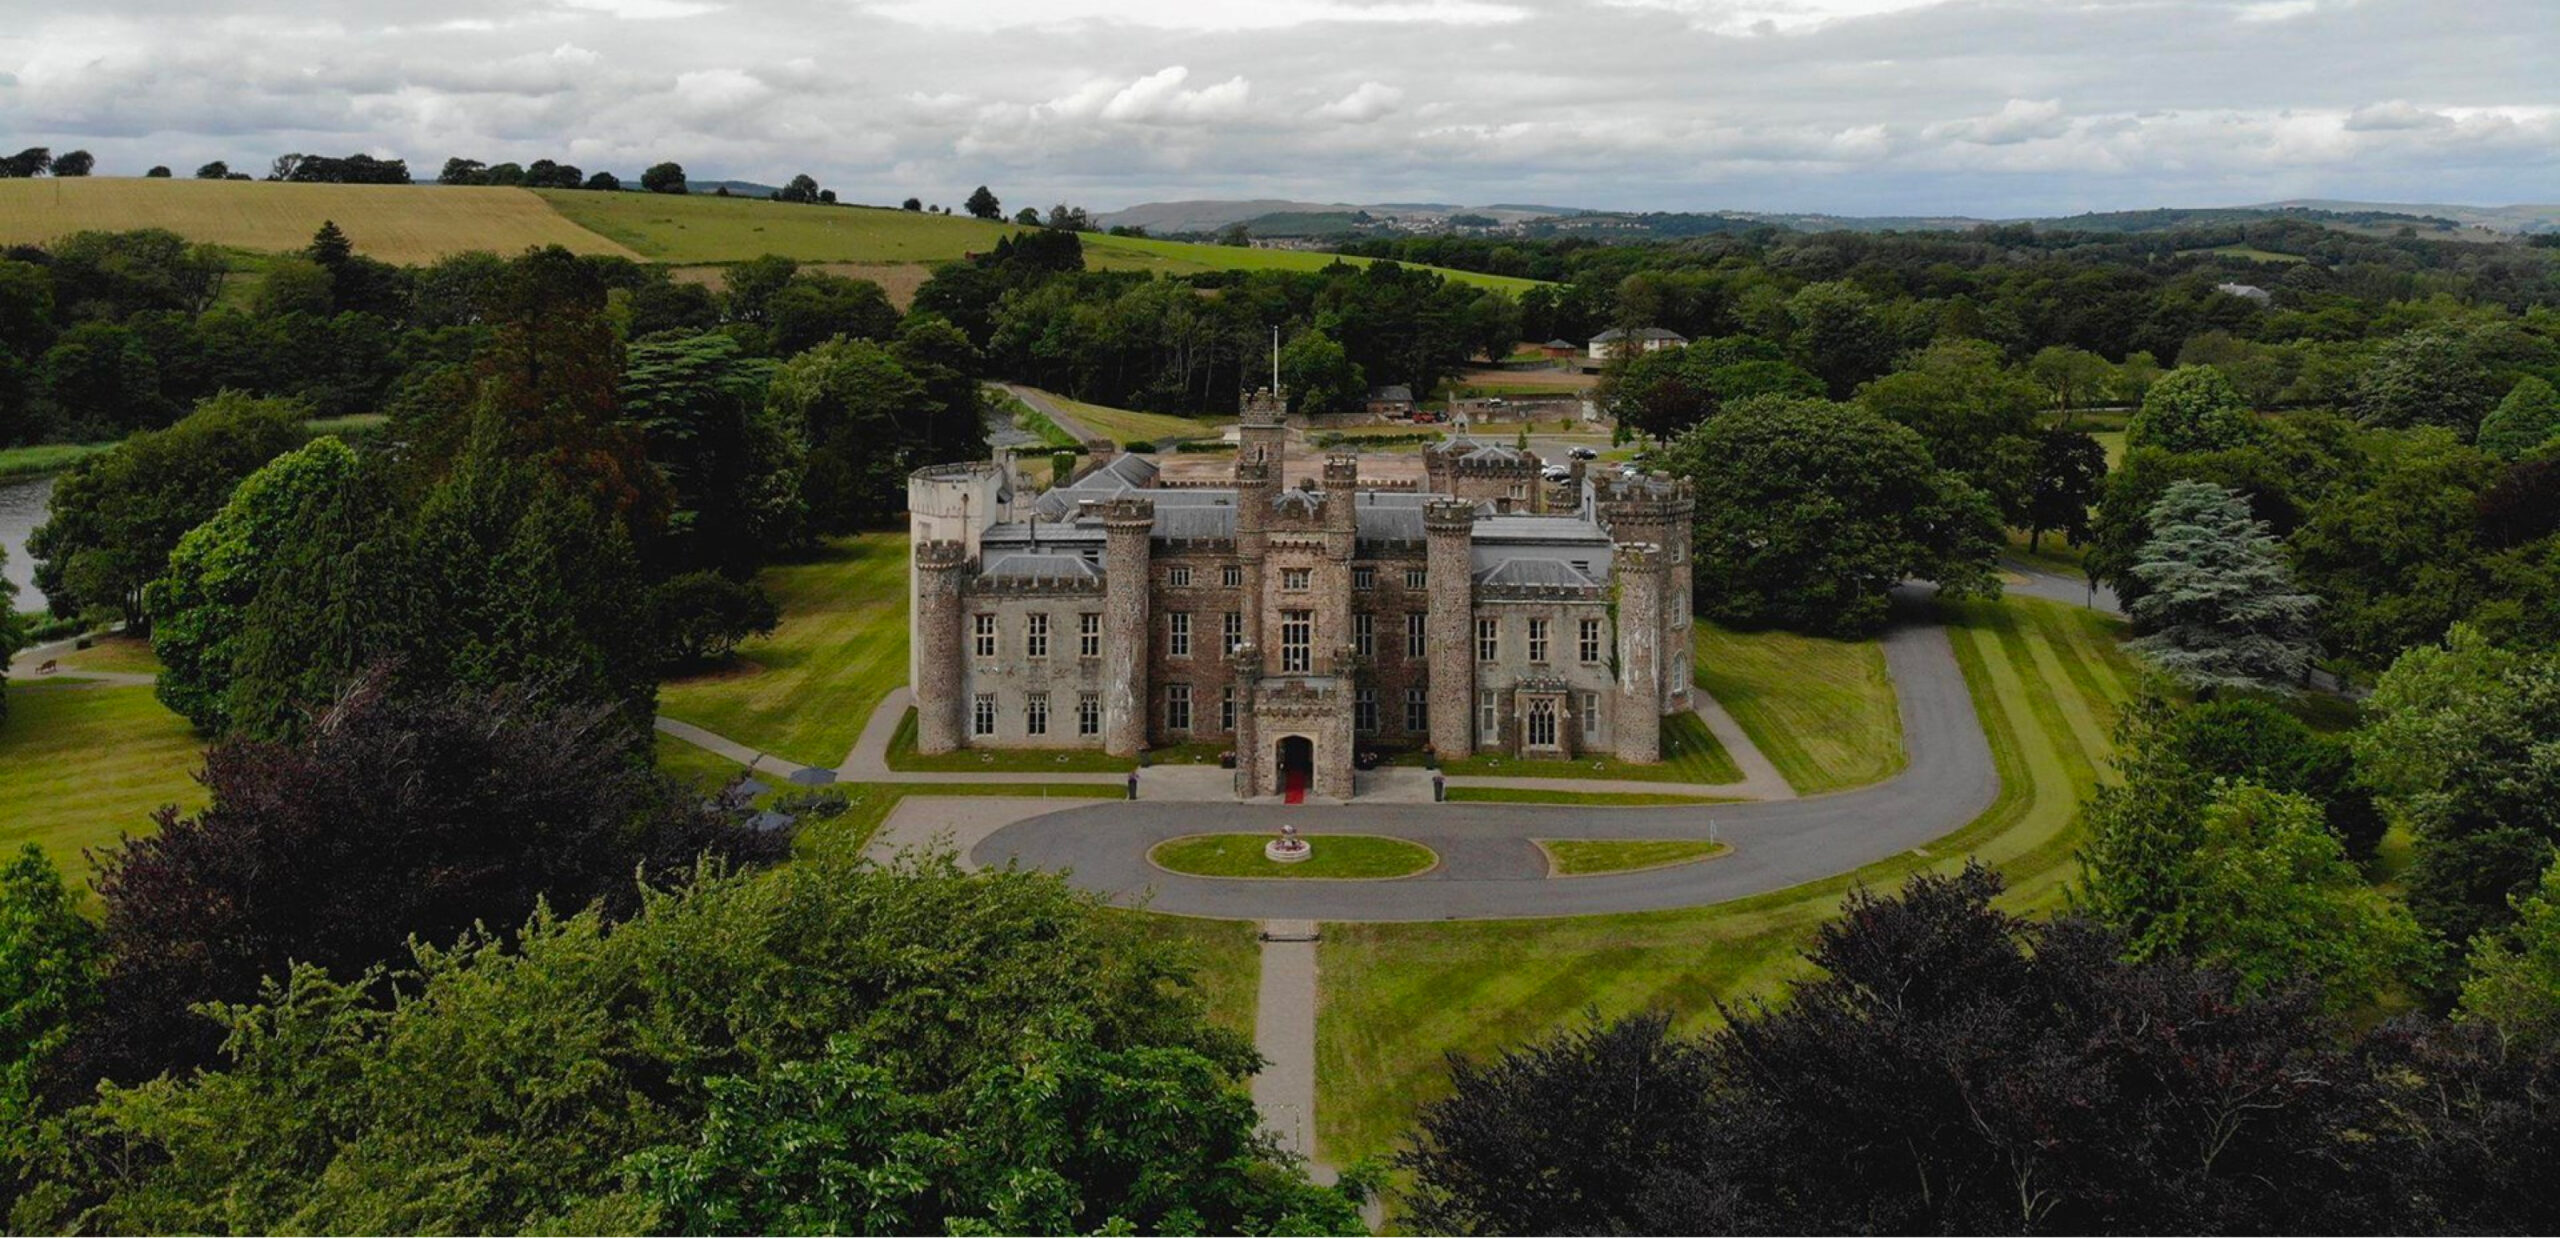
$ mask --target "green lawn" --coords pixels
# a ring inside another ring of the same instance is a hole
[[[2094,613],[2029,598],[1950,606],[1950,634],[2003,779],[2001,797],[1977,820],[1928,848],[1926,859],[1899,855],[1846,877],[1701,909],[1597,917],[1493,922],[1327,925],[1323,946],[1318,1058],[1320,1152],[1335,1163],[1389,1150],[1409,1128],[1417,1106],[1445,1092],[1444,1052],[1485,1056],[1562,1028],[1595,1007],[1606,1016],[1666,1007],[1691,1029],[1713,1020],[1713,1002],[1768,995],[1804,968],[1798,954],[1814,926],[1832,915],[1854,882],[1889,888],[1920,867],[1951,869],[1971,855],[2002,869],[2012,885],[2007,904],[2024,912],[2052,909],[2076,871],[2078,805],[2108,761],[2111,724],[2136,675],[2115,644],[2121,626]]]
[[[1508,756],[1481,754],[1442,765],[1449,775],[1470,775],[1607,780],[1630,780],[1721,785],[1740,781],[1743,774],[1700,719],[1691,713],[1666,716],[1661,725],[1662,760],[1657,763],[1633,763],[1598,755],[1566,759],[1525,759]]]
[[[1810,795],[1878,782],[1904,766],[1897,704],[1879,643],[1872,640],[1844,641],[1773,631],[1745,633],[1700,622],[1695,631],[1694,664],[1697,680],[1732,716],[1799,794]]]
[[[1157,845],[1148,853],[1151,863],[1177,873],[1214,877],[1275,879],[1369,879],[1402,877],[1427,871],[1438,863],[1437,854],[1422,845],[1387,837],[1351,834],[1309,834],[1310,854],[1307,860],[1286,864],[1267,859],[1263,850],[1275,837],[1260,833],[1222,833],[1180,837]]]
[[[652,261],[668,263],[715,263],[741,261],[770,254],[807,262],[876,263],[925,263],[946,261],[993,249],[998,239],[1022,231],[1019,226],[884,208],[834,207],[702,194],[672,195],[545,190],[535,192],[565,218]]]
[[[1653,806],[1691,804],[1699,805],[1732,803],[1733,798],[1705,797],[1669,793],[1595,792],[1489,787],[1450,787],[1445,790],[1445,800],[1452,802],[1479,802],[1582,805],[1599,806]]]
[[[1702,840],[1537,840],[1538,846],[1547,854],[1553,875],[1590,875],[1657,868],[1717,856],[1730,850],[1727,844]]]
[[[903,716],[887,749],[886,760],[891,770],[902,772],[1049,772],[1064,773],[1125,772],[1136,768],[1135,760],[1112,756],[1098,749],[965,749],[942,755],[922,755],[916,752],[917,715],[911,708]]]
[[[85,884],[87,871],[81,850],[114,843],[123,834],[145,835],[155,830],[152,812],[169,803],[190,811],[204,805],[203,789],[192,779],[201,762],[202,744],[185,721],[160,705],[149,687],[86,687],[70,684],[36,685],[13,679],[6,692],[7,714],[0,722],[0,847],[12,852],[29,840],[44,848],[75,885]]]
[[[113,441],[81,444],[47,444],[10,448],[0,448],[0,480],[39,476],[58,472],[87,457],[101,453],[115,446]]]
[[[660,692],[659,712],[799,763],[833,767],[850,752],[873,708],[886,694],[905,683],[908,661],[906,536],[900,532],[833,539],[810,561],[769,566],[758,578],[782,610],[783,622],[772,636],[743,644],[730,667],[665,683]]]
[[[115,633],[106,633],[94,637],[90,649],[73,651],[59,656],[56,661],[65,672],[89,671],[149,675],[157,675],[163,669],[148,640]]]
[[[1124,446],[1133,442],[1150,442],[1168,450],[1173,442],[1217,437],[1221,428],[1207,420],[1122,409],[1089,403],[1051,394],[1051,398],[1088,430]]]
[[[1251,1038],[1257,1013],[1261,947],[1258,922],[1206,919],[1112,909],[1106,915],[1139,918],[1155,936],[1182,941],[1195,960],[1193,986],[1205,1004],[1209,1021]]]

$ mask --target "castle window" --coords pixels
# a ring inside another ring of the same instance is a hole
[[[1362,611],[1353,615],[1353,630],[1355,653],[1362,658],[1375,657],[1374,615]]]
[[[1241,566],[1230,564],[1223,567],[1221,573],[1221,584],[1226,588],[1240,588],[1243,584],[1243,571]]]
[[[1526,744],[1531,747],[1552,748],[1557,744],[1557,722],[1555,702],[1551,699],[1541,698],[1532,701],[1528,710]]]
[[[1428,698],[1426,689],[1410,686],[1404,692],[1404,725],[1407,732],[1420,734],[1428,731]]]
[[[1049,715],[1049,694],[1045,693],[1029,693],[1026,698],[1025,715],[1025,731],[1027,735],[1042,736],[1047,734]]]
[[[1101,655],[1100,644],[1101,617],[1099,613],[1079,613],[1078,625],[1079,653],[1080,658],[1097,658]]]
[[[1167,688],[1165,726],[1170,731],[1190,731],[1192,724],[1192,708],[1191,687],[1186,684],[1169,684]]]
[[[1236,727],[1237,695],[1235,686],[1231,684],[1221,688],[1220,728],[1222,732],[1232,733]]]
[[[1379,729],[1379,718],[1377,692],[1375,688],[1361,688],[1355,692],[1355,730],[1361,733],[1376,733]]]
[[[1243,644],[1243,617],[1241,612],[1225,612],[1222,618],[1222,653],[1231,653]]]
[[[1097,694],[1086,693],[1080,695],[1077,707],[1077,731],[1080,736],[1098,736],[1100,729],[1100,706]]]
[[[1408,590],[1420,590],[1424,588],[1426,583],[1426,571],[1422,569],[1407,569],[1405,575],[1405,585]]]
[[[1048,613],[1031,613],[1027,616],[1025,656],[1029,658],[1044,659],[1049,655],[1050,619]]]
[[[997,657],[997,617],[990,613],[979,613],[974,615],[974,650],[976,657],[984,659]]]
[[[1168,657],[1187,658],[1191,653],[1191,614],[1186,612],[1168,613]]]
[[[1595,617],[1585,617],[1579,623],[1578,657],[1580,662],[1587,664],[1596,664],[1602,661],[1602,620]]]
[[[1405,614],[1405,658],[1417,660],[1426,658],[1428,653],[1428,640],[1426,627],[1427,615],[1421,612],[1410,612]]]
[[[1184,566],[1176,566],[1167,569],[1167,586],[1178,588],[1191,586],[1191,568]]]
[[[1549,621],[1543,618],[1532,618],[1527,621],[1528,637],[1528,660],[1536,665],[1548,662],[1549,632]]]
[[[996,702],[994,693],[980,693],[974,695],[972,717],[972,735],[982,737],[995,735]]]
[[[1478,660],[1487,663],[1499,661],[1499,620],[1495,618],[1480,618],[1476,624]]]
[[[1499,745],[1501,737],[1500,703],[1498,691],[1486,690],[1478,693],[1478,717],[1480,744],[1491,746]]]
[[[1353,587],[1357,590],[1365,590],[1374,589],[1376,582],[1376,570],[1372,567],[1354,567],[1353,572]]]
[[[1310,588],[1311,570],[1306,568],[1283,568],[1282,573],[1282,588],[1288,591],[1304,591]]]
[[[1311,645],[1312,611],[1297,610],[1282,612],[1281,637],[1281,671],[1303,673],[1311,670]]]
[[[1585,744],[1598,744],[1601,738],[1600,696],[1597,692],[1585,691],[1580,694],[1581,732]]]

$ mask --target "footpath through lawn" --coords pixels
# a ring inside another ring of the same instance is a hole
[[[810,560],[768,566],[758,578],[782,610],[783,621],[772,636],[743,644],[729,666],[667,682],[660,691],[659,713],[800,764],[832,767],[845,760],[877,702],[906,681],[909,645],[907,603],[907,535],[893,532],[830,539]]]
[[[1976,856],[2007,873],[2015,909],[2049,910],[2075,871],[2079,803],[2106,767],[2114,718],[2134,683],[2133,668],[2117,647],[2119,621],[2035,598],[1947,606],[1949,633],[2003,781],[2000,797],[1977,820],[1915,857],[1897,857],[1841,878],[1697,910],[1565,919],[1325,926],[1318,1056],[1320,1157],[1336,1164],[1391,1149],[1409,1128],[1419,1105],[1445,1092],[1444,1052],[1486,1056],[1552,1032],[1596,1008],[1604,1017],[1653,1008],[1669,1009],[1691,1029],[1715,1020],[1713,1004],[1769,994],[1803,969],[1799,949],[1855,883],[1889,888],[1920,867],[1949,870]],[[1781,682],[1743,699],[1762,703],[1753,737],[1796,779],[1798,769],[1852,769],[1841,757],[1788,770],[1772,742],[1773,720],[1794,715],[1815,729],[1840,715],[1783,701]],[[1806,662],[1772,655],[1763,666],[1805,669]],[[1826,674],[1812,682],[1827,689],[1841,682]]]
[[[1801,796],[1878,783],[1904,766],[1898,706],[1880,644],[1873,639],[1842,641],[1778,631],[1745,632],[1700,623],[1695,630],[1693,663],[1698,682],[1726,709]]]

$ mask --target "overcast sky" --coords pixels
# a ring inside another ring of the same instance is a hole
[[[1251,197],[1998,216],[2314,197],[2500,204],[2560,197],[2560,3],[2532,0],[1252,0],[22,0],[0,34],[0,144],[92,149],[106,174],[222,158],[254,170],[283,150],[404,156],[424,179],[449,155],[521,162],[547,156],[633,178],[646,162],[674,157],[695,176],[779,181],[805,169],[852,201],[956,201],[984,181],[1014,206],[1066,200],[1105,210],[1154,199]]]

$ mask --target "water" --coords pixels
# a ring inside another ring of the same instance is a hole
[[[0,566],[0,573],[19,587],[12,603],[20,611],[42,610],[46,599],[32,584],[33,563],[26,551],[26,542],[33,529],[45,520],[54,482],[51,476],[31,479],[0,480],[0,548],[6,549],[6,563]]]

